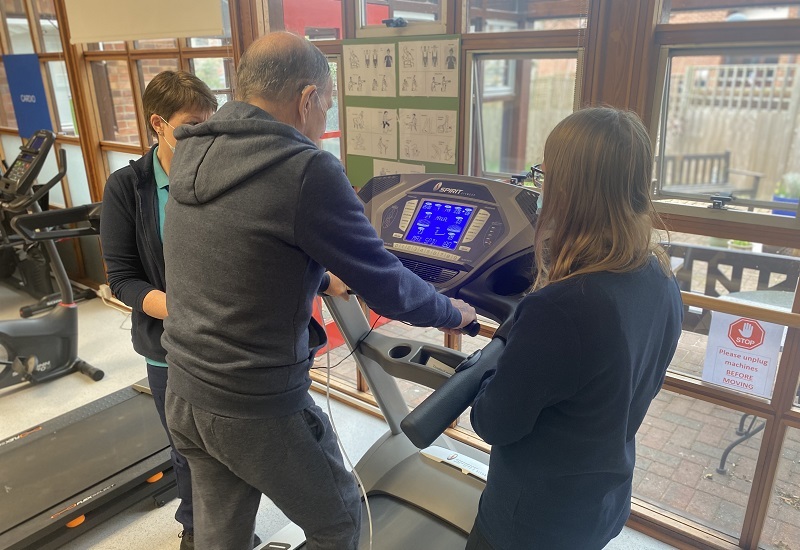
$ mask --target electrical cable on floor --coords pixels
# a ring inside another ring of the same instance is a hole
[[[371,511],[366,490],[361,479],[358,475],[345,449],[337,430],[331,408],[330,389],[331,372],[330,347],[328,344],[326,354],[327,361],[326,376],[326,398],[327,410],[333,431],[343,455],[355,478],[363,496],[367,515],[369,530],[369,550],[373,549],[373,527]],[[351,352],[344,358],[338,362],[336,366],[352,355],[359,346],[373,330],[378,320],[377,319],[365,336],[359,339]],[[317,297],[320,314],[322,318],[322,299]],[[323,318],[321,323],[327,339],[327,331]]]
[[[102,303],[108,307],[117,311],[124,315],[123,319],[118,328],[122,330],[131,330],[125,327],[130,317],[130,312],[122,307],[118,305],[114,302],[105,298],[105,297],[98,295]]]

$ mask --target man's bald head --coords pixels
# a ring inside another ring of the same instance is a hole
[[[324,90],[329,84],[330,70],[327,60],[322,52],[308,40],[293,34],[284,32],[273,32],[255,41],[241,57],[237,71],[237,92],[241,100],[246,101],[257,98],[276,103],[285,103],[291,101],[308,85],[314,85]]]

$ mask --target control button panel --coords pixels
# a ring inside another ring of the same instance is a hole
[[[483,228],[486,222],[490,217],[489,212],[481,208],[476,215],[475,219],[465,233],[462,243],[466,243],[474,241],[478,234]]]
[[[419,201],[417,199],[413,199],[406,202],[402,213],[400,218],[399,229],[404,232],[408,227]]]
[[[462,258],[459,255],[418,245],[407,243],[401,243],[395,242],[393,245],[393,249],[412,253],[443,260],[457,262]]]

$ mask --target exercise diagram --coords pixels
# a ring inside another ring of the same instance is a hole
[[[386,109],[359,107],[347,107],[346,112],[347,146],[348,154],[397,159],[397,131],[396,127],[397,111],[392,109]]]
[[[399,70],[400,96],[435,97],[458,97],[459,44],[457,40],[415,40],[400,43],[401,61],[398,65]]]
[[[397,93],[395,66],[396,44],[369,44],[367,45],[347,45],[343,46],[344,56],[348,61],[345,67],[346,95],[359,96],[388,97],[396,97]]]
[[[455,164],[456,137],[455,124],[457,111],[437,110],[399,109],[399,138],[400,142],[399,159],[406,160],[433,162],[445,164]]]
[[[402,79],[401,92],[416,92],[418,89],[418,84],[416,74],[413,74],[409,77],[405,77]],[[415,95],[413,94],[400,94],[403,95]]]

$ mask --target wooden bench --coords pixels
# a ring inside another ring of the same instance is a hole
[[[672,193],[695,194],[731,194],[755,198],[761,178],[764,174],[730,167],[730,150],[722,153],[703,154],[668,155],[664,157],[664,166],[663,179],[659,192],[667,195]],[[730,179],[732,175],[743,176],[745,185],[737,185]],[[656,158],[657,176],[660,177],[660,159]]]
[[[800,277],[800,258],[782,255],[725,249],[709,246],[679,243],[672,243],[665,247],[673,263],[673,270],[681,290],[689,292],[698,292],[707,296],[719,297],[721,289],[724,293],[734,293],[742,291],[742,280],[746,277],[755,277],[756,290],[770,290],[794,292]],[[711,312],[707,310],[697,313],[695,309],[684,305],[684,314],[683,329],[689,331],[707,335],[710,327]],[[703,274],[702,280],[698,280],[699,287],[693,288],[693,279],[698,272]]]

